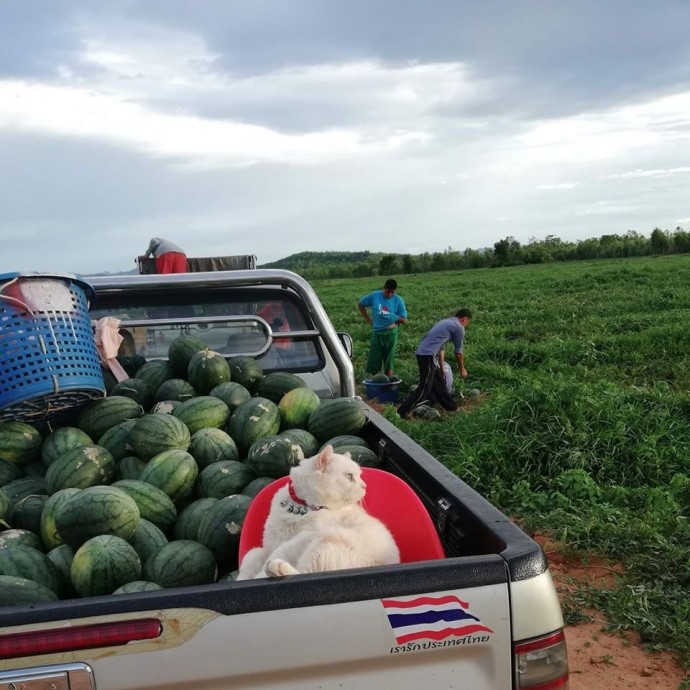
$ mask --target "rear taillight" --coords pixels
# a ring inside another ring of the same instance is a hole
[[[569,686],[569,674],[566,644],[564,632],[560,630],[549,635],[524,642],[514,644],[516,687],[520,690],[567,690]]]
[[[4,659],[63,652],[90,648],[125,645],[130,642],[158,638],[163,630],[160,620],[153,618],[135,620],[41,630],[0,635],[0,659]]]

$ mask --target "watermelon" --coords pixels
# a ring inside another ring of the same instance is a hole
[[[254,442],[249,448],[245,464],[253,473],[254,477],[271,477],[275,479],[288,475],[291,468],[298,465],[304,457],[302,449],[299,444],[291,442],[289,438],[275,435],[261,438]]]
[[[256,475],[249,466],[241,462],[229,460],[230,461],[221,461],[211,464],[200,472],[197,484],[197,492],[202,497],[210,497],[220,499],[230,495],[239,493]]]
[[[45,482],[47,493],[51,495],[64,488],[83,488],[105,484],[109,484],[114,477],[116,466],[114,459],[108,450],[97,445],[90,446],[79,446],[69,451],[50,465],[46,474]]]
[[[0,575],[0,606],[24,606],[57,601],[58,597],[53,591],[32,580],[20,577]]]
[[[148,385],[151,391],[155,392],[160,386],[164,382],[174,377],[174,373],[169,363],[164,360],[153,360],[145,363],[135,372],[135,378],[145,381]]]
[[[319,452],[324,449],[327,445],[331,445],[336,452],[341,452],[336,449],[342,446],[347,446],[358,445],[369,449],[369,445],[366,440],[356,435],[350,434],[345,434],[343,435],[339,435],[329,439],[322,444],[321,445],[318,450]]]
[[[177,510],[171,498],[163,491],[150,483],[136,479],[124,479],[115,482],[112,486],[124,491],[135,501],[139,510],[140,517],[152,523],[166,534],[171,530],[177,519]]]
[[[178,400],[164,400],[159,402],[158,402],[151,408],[150,412],[155,413],[168,414],[172,414],[174,410],[182,403]]]
[[[159,585],[150,581],[136,580],[125,584],[115,590],[112,594],[126,594],[137,593],[147,591],[159,591],[164,588]]]
[[[0,458],[20,466],[25,465],[40,458],[43,439],[39,431],[28,423],[17,421],[1,421],[0,426]]]
[[[282,431],[277,435],[289,439],[291,443],[299,445],[302,451],[304,457],[312,457],[317,454],[319,447],[319,443],[315,437],[311,433],[304,429],[293,428]]]
[[[34,581],[49,589],[59,596],[61,587],[59,573],[56,567],[44,553],[31,547],[19,545],[11,549],[0,550],[0,575],[26,578]]]
[[[208,509],[217,502],[218,499],[209,497],[202,497],[188,504],[179,514],[174,527],[174,540],[181,540],[187,539],[196,540],[200,523]]]
[[[150,387],[149,383],[142,379],[130,378],[117,383],[113,388],[111,392],[111,396],[124,396],[136,401],[144,410],[148,410],[153,404],[155,400],[155,390]]]
[[[196,352],[192,357],[188,366],[187,379],[200,395],[207,395],[214,387],[223,383],[230,382],[231,376],[230,366],[221,353],[208,349]]]
[[[151,556],[168,543],[168,540],[163,531],[154,524],[145,519],[141,519],[135,531],[127,541],[134,548],[143,564]]]
[[[278,404],[281,420],[281,429],[306,428],[310,414],[319,406],[321,401],[316,393],[310,389],[305,387],[299,387],[291,390],[284,395]]]
[[[195,396],[196,392],[192,385],[184,379],[176,378],[172,378],[162,383],[156,391],[155,396],[156,402],[171,401],[175,401],[182,402]]]
[[[189,363],[196,352],[208,349],[208,345],[203,341],[195,336],[187,334],[183,334],[174,339],[170,344],[168,350],[168,361],[176,377],[183,379],[187,377]]]
[[[474,388],[467,390],[467,397],[476,401],[478,399],[481,397],[481,391],[478,389]]]
[[[280,427],[280,414],[277,405],[268,399],[260,397],[255,397],[243,403],[232,413],[228,426],[228,432],[235,442],[240,453],[246,453],[253,442],[264,436],[277,434]]]
[[[19,546],[27,546],[42,551],[43,545],[38,535],[28,530],[22,529],[11,529],[0,532],[0,550],[12,548]]]
[[[143,469],[140,477],[141,481],[147,482],[160,489],[170,497],[175,504],[190,494],[198,475],[198,468],[194,459],[190,454],[182,450],[174,449],[164,451],[151,459]]]
[[[370,467],[379,468],[382,466],[382,462],[373,450],[356,443],[355,445],[341,445],[336,451],[336,453],[344,455],[349,452],[350,457],[362,467]]]
[[[79,428],[66,426],[57,429],[48,435],[43,442],[41,450],[41,459],[46,468],[50,466],[57,458],[73,448],[78,446],[93,445],[94,443],[90,436]]]
[[[129,456],[124,458],[118,463],[116,475],[118,479],[138,479],[146,463],[147,462],[135,456]]]
[[[59,535],[63,542],[75,548],[93,537],[100,535],[113,535],[127,540],[134,532],[140,519],[139,508],[133,498],[120,488],[109,486],[92,486],[84,489],[69,497],[58,506],[55,515],[55,524]]]
[[[415,407],[412,413],[413,416],[420,419],[424,419],[430,421],[437,421],[441,419],[441,413],[436,409],[427,405],[419,405]]]
[[[258,477],[250,482],[247,486],[245,486],[241,493],[253,499],[263,488],[273,483],[274,479],[270,477]]]
[[[322,402],[309,416],[307,427],[310,432],[321,442],[338,435],[350,434],[357,435],[366,424],[366,417],[363,408],[355,398],[338,398]]]
[[[4,486],[9,483],[24,476],[22,470],[15,464],[1,458],[0,459],[0,487]]]
[[[231,413],[242,403],[248,400],[252,397],[251,393],[241,384],[236,382],[230,381],[231,382],[222,383],[214,387],[208,394],[212,396],[221,399],[228,407]]]
[[[134,400],[128,397],[115,395],[93,401],[86,406],[78,415],[77,426],[93,439],[99,439],[109,429],[120,423],[129,419],[136,419],[142,416],[144,412],[143,408]]]
[[[210,427],[219,428],[225,427],[230,416],[229,410],[226,404],[221,400],[213,396],[205,396],[201,395],[185,401],[173,411],[173,417],[182,421],[189,430],[190,434],[193,434],[201,429]]]
[[[303,379],[294,374],[286,372],[272,372],[262,377],[259,383],[257,390],[258,395],[271,400],[278,405],[285,394],[295,389],[302,388],[306,389],[306,385]]]
[[[135,550],[127,541],[120,537],[109,534],[101,534],[90,539],[83,543],[75,553],[71,566],[71,576],[75,589],[80,596],[94,596],[110,594],[124,584],[140,579],[142,570],[140,559]]]
[[[205,546],[197,541],[187,540],[178,540],[169,543],[161,548],[145,562],[143,572],[144,579],[154,582],[165,588],[180,587],[214,583],[217,576],[217,568],[213,553]]]
[[[7,522],[6,524],[5,519],[8,515],[12,504],[10,499],[6,492],[0,487],[0,528],[7,527]]]
[[[199,526],[197,540],[211,550],[217,562],[230,570],[237,568],[239,537],[245,516],[252,499],[247,495],[238,494],[225,497],[219,500],[207,510]]]
[[[8,522],[14,528],[21,529],[25,529],[36,533],[40,533],[41,515],[44,506],[48,499],[47,495],[32,494],[23,498],[15,503],[12,507],[8,517]]]
[[[53,549],[63,544],[63,540],[58,533],[55,521],[55,516],[58,509],[65,501],[75,494],[82,490],[78,488],[67,488],[57,491],[48,498],[43,507],[40,519],[39,531],[43,544],[47,550]]]
[[[239,453],[237,447],[233,439],[223,430],[216,428],[202,428],[194,433],[191,438],[191,443],[189,449],[190,454],[194,457],[200,470],[215,462],[227,460],[239,460]]]
[[[137,420],[130,434],[130,441],[136,456],[145,461],[166,450],[179,449],[185,451],[189,448],[191,437],[190,432],[186,425],[174,415],[155,413],[149,413]]]
[[[137,419],[132,419],[121,422],[112,427],[102,435],[98,441],[98,445],[107,449],[111,454],[116,462],[117,462],[133,453],[133,448],[131,444],[130,435],[132,430],[138,421]]]
[[[71,566],[74,556],[74,550],[66,544],[62,544],[50,550],[46,555],[56,568],[58,572],[60,583],[60,598],[72,598],[76,596],[76,592],[71,579]]]
[[[263,371],[261,365],[254,358],[247,356],[237,356],[229,358],[228,362],[231,372],[231,380],[242,385],[252,394],[256,394],[263,375]]]
[[[389,383],[392,381],[391,380],[387,375],[382,373],[379,373],[372,377],[371,382],[379,384],[385,383]]]
[[[35,477],[22,477],[11,482],[5,485],[3,489],[10,501],[11,507],[23,499],[31,495],[44,495],[48,493],[46,482],[43,478]]]

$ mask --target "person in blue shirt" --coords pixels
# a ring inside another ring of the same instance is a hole
[[[394,363],[398,340],[398,327],[407,322],[407,312],[404,301],[396,292],[398,285],[394,279],[388,279],[381,290],[374,291],[361,298],[358,304],[359,310],[366,322],[372,326],[370,345],[366,367],[366,372],[373,375],[381,371],[391,378],[394,373]]]
[[[469,309],[464,308],[457,311],[455,315],[437,322],[423,337],[416,351],[416,357],[419,370],[419,386],[408,394],[397,410],[400,417],[407,418],[415,407],[432,399],[445,409],[452,411],[458,409],[458,404],[448,391],[444,383],[445,375],[443,368],[444,358],[443,354],[446,343],[453,342],[455,355],[460,377],[464,379],[469,376],[465,368],[463,350],[466,329],[473,315]]]

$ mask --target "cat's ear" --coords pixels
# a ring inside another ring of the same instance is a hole
[[[316,457],[315,468],[318,471],[324,471],[328,466],[331,459],[333,455],[333,448],[331,445],[327,445]]]

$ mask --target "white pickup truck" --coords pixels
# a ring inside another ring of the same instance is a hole
[[[302,575],[277,580],[224,581],[208,585],[0,608],[0,690],[170,690],[174,688],[310,690],[335,689],[390,689],[547,690],[568,687],[568,666],[561,608],[545,557],[539,546],[502,513],[387,420],[359,400],[369,418],[362,434],[381,459],[383,468],[403,478],[421,498],[440,536],[446,558],[384,567]],[[229,355],[246,354],[257,358],[266,373],[275,370],[297,373],[321,397],[356,397],[350,338],[335,331],[313,288],[299,276],[286,271],[257,269],[171,275],[100,276],[87,279],[96,291],[90,309],[92,318],[117,317],[134,354],[150,359],[166,357],[168,339],[181,330],[200,335],[212,347]],[[407,616],[407,622],[402,633],[399,622]]]

